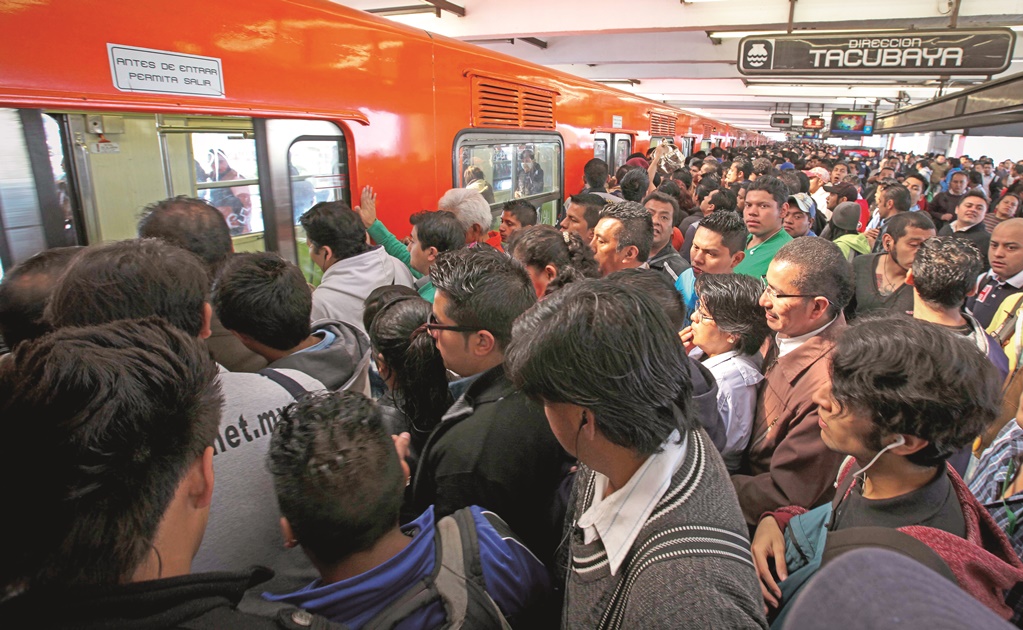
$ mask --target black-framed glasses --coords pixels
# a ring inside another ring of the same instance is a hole
[[[790,294],[778,293],[777,290],[770,286],[767,281],[766,276],[762,276],[761,281],[764,286],[763,293],[767,294],[771,299],[786,298],[810,298],[823,297],[821,296],[802,294]]]
[[[477,327],[450,325],[445,325],[438,323],[434,313],[431,312],[428,316],[427,322],[421,326],[422,329],[428,331],[444,331],[442,330],[457,332],[476,332],[482,329]]]

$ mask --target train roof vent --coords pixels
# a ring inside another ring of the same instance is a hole
[[[555,92],[531,86],[479,76],[473,76],[473,127],[513,127],[531,129],[554,129],[554,100]]]
[[[650,136],[674,136],[676,132],[676,128],[677,116],[673,115],[650,112]]]

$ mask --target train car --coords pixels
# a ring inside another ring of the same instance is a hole
[[[653,101],[321,0],[154,4],[115,0],[79,0],[75,2],[6,2],[0,16],[7,37],[0,40],[0,145],[4,146],[0,167],[0,257],[5,268],[46,247],[133,238],[139,211],[148,203],[174,195],[203,196],[219,208],[229,222],[237,250],[272,250],[312,271],[298,217],[315,202],[342,199],[356,205],[363,185],[377,189],[379,217],[398,235],[408,234],[410,213],[433,208],[445,189],[466,185],[465,171],[480,172],[495,192],[492,208],[519,196],[540,207],[543,221],[553,222],[565,196],[581,189],[583,164],[596,155],[617,168],[630,154],[669,139],[688,152],[731,141],[715,131],[726,126]]]

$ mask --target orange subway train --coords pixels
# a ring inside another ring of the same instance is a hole
[[[7,36],[0,40],[0,147],[0,256],[4,269],[47,247],[133,238],[139,210],[150,202],[178,194],[206,197],[226,214],[238,250],[272,250],[293,261],[304,263],[304,236],[294,220],[314,202],[339,199],[350,201],[365,184],[377,189],[379,216],[396,234],[407,234],[409,214],[434,207],[444,190],[464,185],[463,170],[476,165],[493,188],[495,205],[519,195],[540,206],[543,219],[552,223],[565,196],[581,189],[583,165],[596,155],[615,168],[631,153],[669,139],[688,153],[703,148],[761,143],[764,137],[596,83],[320,0],[152,4],[114,0],[37,0],[0,4],[0,21]],[[528,148],[540,172],[521,178],[520,158]]]

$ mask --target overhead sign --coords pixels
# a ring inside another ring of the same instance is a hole
[[[802,122],[802,126],[804,129],[815,130],[823,129],[824,125],[824,118],[815,116],[813,117],[804,118]]]
[[[838,34],[802,34],[748,37],[740,40],[738,66],[741,74],[749,76],[805,76],[978,75],[995,74],[1006,70],[1010,64],[1015,43],[1015,33],[1010,29],[991,28],[987,29],[885,32],[853,32]]]
[[[772,114],[770,121],[770,126],[772,127],[784,129],[791,127],[792,123],[792,114]]]
[[[113,44],[107,43],[108,53],[114,87],[121,91],[146,93],[211,97],[225,97],[221,59],[215,58]]]

